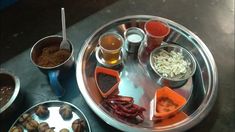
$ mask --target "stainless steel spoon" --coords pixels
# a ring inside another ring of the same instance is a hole
[[[65,17],[65,13],[64,8],[61,8],[61,13],[62,27],[62,33],[63,39],[60,45],[60,49],[66,49],[70,51],[70,45],[68,41],[67,42],[66,33],[66,28]]]

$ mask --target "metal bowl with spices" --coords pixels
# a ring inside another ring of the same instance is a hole
[[[0,120],[6,119],[6,118],[10,117],[10,116],[16,109],[20,104],[22,100],[22,96],[20,92],[20,82],[19,78],[8,71],[4,69],[0,69]]]

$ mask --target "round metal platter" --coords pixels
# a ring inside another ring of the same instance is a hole
[[[50,127],[54,127],[55,129],[53,130],[57,132],[64,128],[66,128],[70,131],[72,131],[72,122],[77,119],[81,119],[84,120],[85,124],[85,132],[91,132],[91,129],[88,121],[84,114],[83,115],[82,111],[72,104],[67,102],[60,101],[54,100],[56,101],[48,101],[42,102],[33,106],[27,110],[21,115],[18,118],[13,124],[11,127],[15,126],[19,124],[20,125],[18,121],[21,116],[26,113],[30,114],[34,120],[35,120],[39,123],[43,122],[47,122]],[[67,120],[63,120],[63,119],[59,113],[60,106],[65,105],[65,104],[71,106],[73,115],[71,119]],[[49,117],[44,119],[45,118],[40,118],[34,113],[35,109],[38,105],[43,105],[47,106],[50,113],[49,112]],[[24,127],[24,132],[28,132],[27,131]]]
[[[76,75],[79,88],[87,103],[96,114],[108,124],[123,131],[134,131],[138,132],[151,131],[183,131],[188,129],[200,122],[208,113],[211,109],[215,101],[217,93],[217,83],[218,79],[217,70],[213,57],[204,43],[193,33],[181,25],[167,19],[155,16],[139,15],[129,16],[114,20],[104,25],[98,29],[88,38],[80,52],[77,62],[76,69]],[[157,88],[161,87],[152,75],[153,75],[148,61],[144,62],[139,60],[138,55],[125,53],[125,50],[122,49],[123,57],[122,66],[113,68],[119,71],[121,80],[118,87],[119,95],[129,96],[134,98],[134,103],[146,108],[144,115],[145,119],[144,122],[137,124],[133,124],[123,120],[113,115],[104,108],[101,104],[103,99],[95,83],[94,75],[95,67],[101,65],[96,58],[96,49],[98,46],[98,42],[99,36],[106,32],[116,32],[123,36],[126,30],[131,27],[137,27],[144,30],[144,23],[150,19],[156,19],[165,22],[170,26],[171,30],[170,34],[164,39],[164,42],[177,44],[187,49],[193,55],[196,60],[197,66],[196,71],[193,77],[189,78],[187,82],[181,86],[173,89],[175,91],[187,99],[187,104],[182,108],[180,113],[171,118],[159,121],[154,120],[152,104],[155,92]]]

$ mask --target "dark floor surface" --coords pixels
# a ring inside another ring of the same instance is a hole
[[[61,25],[60,8],[63,7],[65,8],[66,19],[66,23],[67,27],[74,24],[79,21],[80,21],[94,13],[117,1],[118,0],[63,0],[65,1],[59,0],[18,0],[15,4],[4,9],[0,11],[0,64],[6,61],[20,53],[29,48],[38,40],[43,37],[48,35],[55,34],[61,31]]]

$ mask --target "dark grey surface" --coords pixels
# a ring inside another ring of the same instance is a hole
[[[218,132],[230,132],[235,131],[235,105],[234,101],[235,97],[234,81],[234,2],[230,0],[181,0],[164,0],[160,1],[152,0],[144,1],[146,0],[123,0],[112,5],[76,24],[68,28],[68,37],[75,46],[75,58],[77,58],[78,53],[82,45],[92,32],[104,24],[114,19],[128,15],[133,15],[142,14],[160,16],[174,21],[186,27],[200,37],[209,48],[213,55],[217,65],[219,77],[219,94],[215,105],[210,113],[201,123],[189,130],[189,131]],[[47,100],[57,99],[51,90],[46,77],[30,62],[29,54],[29,50],[26,51],[1,65],[1,68],[5,68],[15,73],[20,78],[22,91],[24,95],[24,103],[18,112],[6,121],[1,121],[0,126],[0,131],[4,130],[9,127],[19,114],[36,103]],[[82,110],[87,117],[94,132],[113,131],[117,131],[117,130],[107,125],[95,115],[85,102],[79,90],[76,85],[75,71],[72,68],[70,76],[64,79],[63,84],[67,90],[66,96],[62,100],[70,102],[74,104]]]
[[[27,49],[31,47],[33,43],[44,36],[54,34],[61,31],[61,21],[60,8],[64,6],[66,18],[66,23],[67,27],[72,25],[78,22],[100,10],[109,5],[117,1],[118,0],[98,0],[100,1],[94,0],[51,0],[47,1],[47,0],[43,1],[35,0],[0,0],[0,3],[8,1],[16,1],[14,4],[4,9],[0,10],[0,46],[1,44],[0,53],[0,63],[4,62]]]

